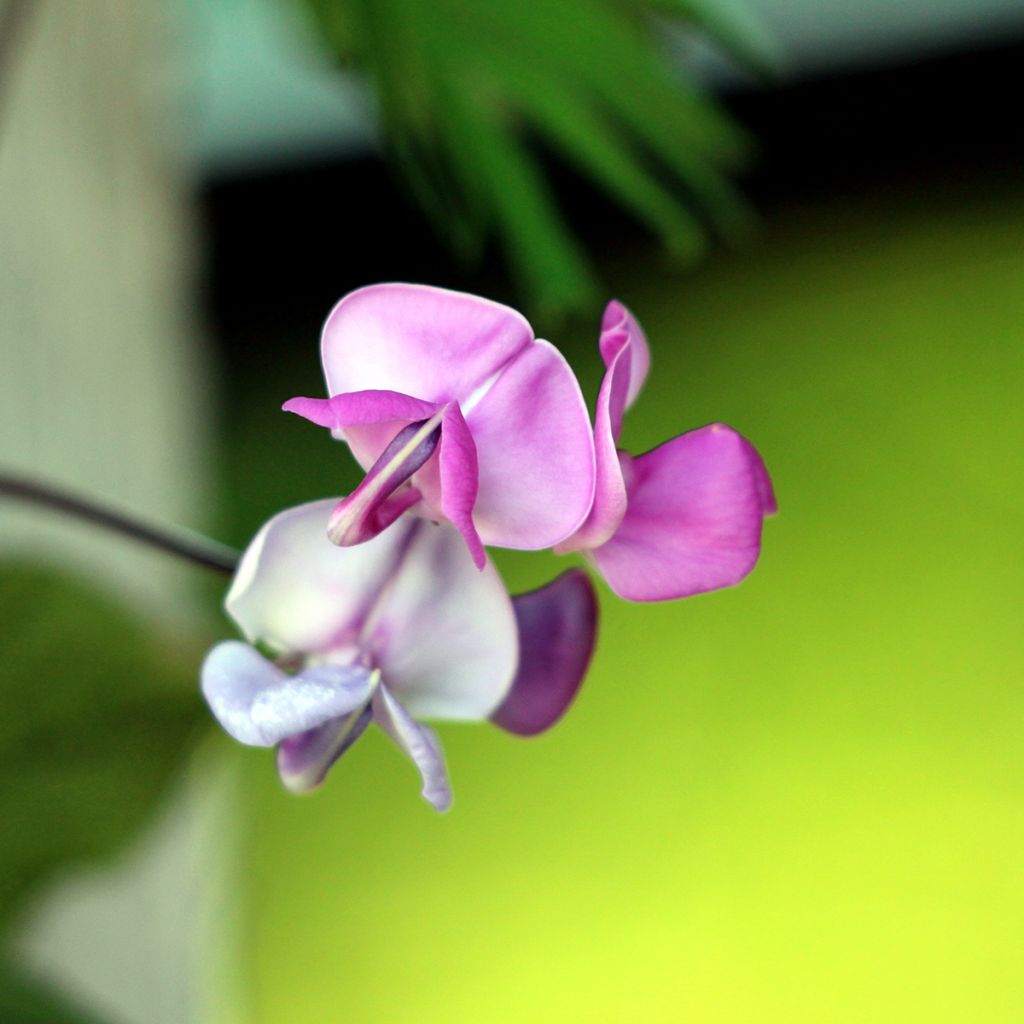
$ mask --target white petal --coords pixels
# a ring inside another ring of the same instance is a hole
[[[229,734],[244,744],[267,747],[347,713],[367,701],[372,690],[371,672],[359,666],[321,666],[290,677],[247,644],[227,640],[213,648],[205,659],[201,674],[202,691],[216,718]]]
[[[369,656],[382,673],[383,680],[415,717],[467,720],[485,720],[503,700],[512,683],[518,663],[517,627],[512,604],[501,578],[489,562],[478,571],[460,534],[453,527],[415,520],[416,528],[400,572],[376,609],[367,638]]]
[[[382,684],[375,690],[372,703],[374,718],[381,727],[415,764],[423,780],[422,796],[438,811],[445,811],[451,806],[452,796],[443,755],[437,736],[429,727],[416,721],[388,691]]]
[[[339,649],[353,640],[363,619],[392,571],[410,525],[398,523],[367,543],[344,549],[333,545],[327,538],[328,518],[338,499],[326,499],[285,510],[267,522],[246,549],[224,605],[249,640],[261,641],[282,652],[309,654]]]

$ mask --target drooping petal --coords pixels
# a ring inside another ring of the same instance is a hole
[[[606,542],[615,533],[626,511],[627,496],[616,444],[621,431],[622,417],[630,380],[631,338],[624,330],[601,336],[602,351],[607,367],[598,396],[595,411],[594,440],[596,463],[596,477],[593,503],[584,525],[555,549],[561,552],[597,547]]]
[[[484,548],[473,521],[472,515],[478,492],[478,466],[476,448],[468,427],[457,403],[452,403],[445,410],[442,428],[441,450],[439,458],[440,468],[441,504],[444,514],[462,535],[477,568],[482,570],[487,562]]]
[[[332,310],[323,328],[321,352],[328,389],[331,394],[374,389],[390,389],[436,403],[467,398],[534,340],[529,323],[513,309],[476,296],[428,286],[392,283],[364,287],[345,296]]]
[[[610,366],[618,345],[617,336],[624,333],[629,337],[630,364],[629,375],[629,383],[625,398],[625,409],[631,407],[642,388],[648,374],[650,365],[650,349],[644,333],[636,320],[627,308],[616,300],[612,300],[605,309],[602,319],[601,332],[599,346],[606,365]]]
[[[337,499],[327,499],[288,509],[267,521],[244,552],[224,606],[250,640],[259,640],[280,651],[305,654],[335,650],[356,639],[368,613],[391,574],[404,548],[412,522],[398,523],[367,543],[351,548],[338,548],[327,539],[326,524]]]
[[[382,595],[365,634],[367,652],[389,688],[417,718],[485,720],[503,700],[515,674],[518,657],[516,624],[511,601],[498,573],[489,562],[478,572],[459,533],[452,527],[416,519],[411,527],[416,531],[409,544],[400,569]]]
[[[327,399],[296,397],[284,403],[283,410],[300,416],[320,426],[330,429],[335,437],[348,443],[354,456],[364,469],[369,469],[402,427],[409,423],[427,419],[437,411],[437,405],[398,392],[383,390],[365,390],[357,392],[337,394]]]
[[[582,569],[570,569],[545,586],[512,598],[517,621],[520,650],[519,667],[510,691],[491,719],[498,726],[517,735],[531,736],[544,731],[556,723],[569,707],[579,689],[593,653],[597,623],[597,601],[593,586],[587,574]]]
[[[283,740],[277,750],[277,770],[283,785],[291,792],[307,792],[315,788],[322,782],[331,766],[346,752],[363,733],[372,719],[372,706],[368,702],[346,715],[330,720],[315,728]]]
[[[594,494],[594,445],[588,414],[576,379],[562,355],[546,341],[537,341],[512,362],[475,406],[462,408],[476,444],[479,467],[479,490],[473,518],[484,544],[523,549],[540,549],[554,546],[576,530],[588,513]]]
[[[341,546],[359,545],[375,536],[389,526],[405,511],[420,499],[419,491],[409,488],[396,494],[434,453],[441,436],[439,417],[435,416],[427,420],[412,423],[400,430],[386,447],[358,487],[332,510],[327,526],[327,535],[332,542]]]
[[[448,810],[453,800],[443,755],[437,735],[429,727],[416,721],[388,690],[385,685],[379,685],[372,698],[373,718],[390,737],[410,758],[419,770],[423,783],[421,794],[439,813]]]
[[[201,673],[202,691],[214,715],[228,733],[242,743],[254,746],[273,746],[287,737],[310,730],[365,703],[372,689],[369,670],[356,665],[321,665],[290,677],[247,644],[236,641],[226,641],[214,647],[205,659]]]
[[[591,556],[615,593],[629,600],[650,601],[679,598],[736,584],[753,569],[760,551],[762,520],[762,483],[748,453],[749,442],[724,424],[713,424],[680,436],[633,460],[623,456],[629,505],[618,531],[609,542],[593,551]]]

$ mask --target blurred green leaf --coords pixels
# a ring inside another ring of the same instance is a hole
[[[41,982],[27,976],[11,963],[0,961],[0,1020],[5,1024],[100,1024],[95,1018],[69,1006],[63,998],[49,991]]]
[[[4,837],[0,849],[0,929],[40,882],[67,865],[105,857],[121,848],[147,819],[190,748],[190,740],[204,714],[194,681],[199,654],[193,642],[158,637],[157,631],[85,585],[40,568],[8,564],[0,567],[0,619],[4,624],[4,645],[0,687],[0,811]]]
[[[671,254],[686,261],[703,251],[708,233],[736,236],[747,226],[746,208],[726,177],[748,150],[745,136],[710,102],[683,79],[655,35],[653,14],[666,12],[711,33],[742,61],[765,63],[765,43],[753,27],[719,0],[492,0],[303,0],[335,56],[365,69],[376,89],[385,136],[418,201],[457,253],[470,260],[480,257],[488,238],[497,238],[533,303],[555,313],[584,306],[597,296],[593,275],[560,212],[531,146],[536,140],[590,178],[662,239]]]

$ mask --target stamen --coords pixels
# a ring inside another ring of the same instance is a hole
[[[396,434],[358,487],[335,507],[328,524],[328,538],[338,546],[352,546],[376,536],[422,497],[414,486],[396,494],[429,459],[435,451],[441,436],[443,408],[428,419],[409,424]]]

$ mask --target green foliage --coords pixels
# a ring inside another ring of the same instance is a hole
[[[4,624],[3,670],[0,674],[0,759],[6,767],[0,779],[0,819],[3,823],[3,841],[0,845],[0,929],[39,883],[64,866],[111,855],[130,839],[152,811],[190,747],[190,739],[203,715],[195,680],[198,653],[191,644],[160,644],[152,629],[88,587],[39,568],[10,564],[0,567],[0,619]]]
[[[489,0],[305,0],[332,52],[366,70],[375,87],[386,140],[423,208],[461,256],[478,259],[488,239],[497,236],[514,271],[538,308],[556,312],[584,305],[595,297],[592,272],[552,196],[534,141],[591,179],[658,236],[670,253],[685,262],[700,254],[710,231],[730,236],[743,230],[746,210],[725,175],[743,155],[746,141],[734,125],[682,77],[655,40],[651,15],[660,12],[706,29],[735,55],[753,65],[765,65],[768,52],[756,30],[719,0]]]
[[[50,992],[36,980],[28,977],[11,964],[0,961],[0,1020],[7,1024],[96,1024],[96,1019],[70,1007],[62,999]]]

